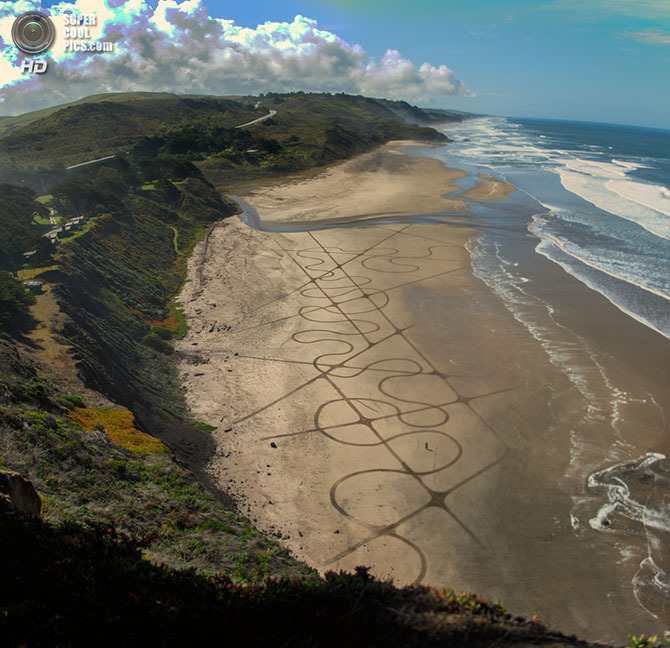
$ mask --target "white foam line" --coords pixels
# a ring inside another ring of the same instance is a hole
[[[552,242],[568,256],[577,260],[585,265],[605,274],[653,294],[670,301],[670,295],[651,287],[646,286],[627,277],[619,275],[600,266],[568,250],[564,243],[555,236],[545,232],[541,232],[542,236],[537,232],[534,226],[538,221],[534,220],[528,227],[529,231],[539,237],[541,241],[536,248],[539,253],[550,258],[543,251],[538,249],[542,244],[543,241],[549,240]]]
[[[576,195],[600,209],[614,216],[634,223],[660,238],[670,239],[670,232],[666,220],[660,212],[648,206],[621,195],[607,188],[607,183],[598,186],[596,191],[584,183],[589,180],[615,180],[624,181],[625,175],[619,176],[597,176],[563,168],[559,173],[561,183],[566,190]],[[622,206],[622,197],[625,202]],[[641,213],[640,208],[644,209]]]
[[[639,323],[655,331],[664,337],[670,339],[670,334],[665,332],[633,311],[623,306],[603,291],[593,282],[586,278],[575,275],[571,270],[570,266],[552,257],[549,253],[542,249],[541,244],[536,247],[536,251],[555,263],[559,265],[569,274],[576,279],[580,281],[593,290],[599,293],[618,309]]]
[[[612,159],[612,163],[616,164],[625,168],[632,170],[647,168],[652,168],[652,167],[638,163],[633,162],[629,162],[615,159]]]
[[[636,203],[654,211],[670,216],[670,191],[666,186],[638,182],[627,180],[611,180],[604,185],[612,192],[625,199]],[[659,202],[659,198],[664,203]]]
[[[619,402],[626,394],[615,388],[609,380],[603,367],[598,361],[594,352],[586,340],[556,320],[554,308],[548,302],[531,295],[515,282],[515,277],[504,268],[509,263],[500,256],[500,246],[494,242],[496,258],[501,262],[499,268],[503,275],[507,290],[503,290],[499,284],[491,285],[477,268],[475,261],[477,250],[469,249],[473,262],[473,272],[503,298],[503,302],[513,315],[540,343],[554,365],[560,368],[585,399],[587,406],[587,416],[593,420],[608,419],[615,433],[619,436],[617,425],[620,418]],[[568,338],[572,337],[576,342],[562,342],[560,347],[556,340],[551,340],[551,330],[543,327],[526,316],[522,315],[518,308],[513,308],[511,303],[521,306],[531,307],[534,303],[543,306],[553,326],[565,332]],[[590,387],[586,367],[579,369],[574,361],[575,355],[581,352],[586,354],[610,393],[611,399],[606,407]],[[521,297],[521,301],[515,300],[509,290],[514,290]]]

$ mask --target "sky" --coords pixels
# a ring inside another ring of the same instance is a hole
[[[670,129],[670,0],[330,0],[157,0],[73,0],[69,2],[26,0],[0,1],[0,115],[16,114],[100,92],[143,90],[215,94],[256,94],[269,91],[339,91],[406,100],[416,104],[504,116],[549,118],[629,124]],[[52,16],[58,37],[45,57],[50,67],[43,75],[24,75],[20,66],[25,57],[13,46],[10,29],[17,13],[41,9]],[[94,11],[99,19],[90,39],[114,43],[114,52],[64,52],[63,16]]]

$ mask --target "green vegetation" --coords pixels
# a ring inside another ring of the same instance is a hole
[[[662,648],[670,646],[670,639],[660,639],[656,636],[648,637],[644,635],[640,635],[638,636],[630,636],[629,639],[628,648]]]
[[[231,127],[262,116],[263,111],[254,111],[252,103],[221,98],[187,97],[166,94],[130,93],[120,97],[104,96],[93,102],[79,102],[37,113],[38,118],[30,120],[30,115],[15,121],[12,130],[5,121],[5,131],[0,140],[0,158],[14,160],[18,164],[32,164],[35,159],[41,159],[41,166],[58,164],[66,166],[124,151],[145,135],[162,128],[167,129],[189,122],[205,121],[217,125]]]
[[[93,95],[71,102],[34,111],[15,116],[10,116],[0,117],[0,137],[67,108],[73,106],[91,103],[110,102],[127,103],[147,99],[175,99],[178,97],[171,93],[149,92],[131,92],[129,93],[105,93]],[[189,97],[189,95],[179,95],[183,98]]]
[[[176,462],[172,454],[161,441],[137,429],[132,414],[123,408],[111,407],[85,409],[83,400],[79,396],[59,393],[49,377],[21,358],[13,341],[0,338],[0,453],[3,468],[20,472],[32,481],[43,499],[43,516],[52,523],[62,522],[97,525],[143,539],[144,556],[149,560],[179,568],[193,568],[203,572],[218,571],[236,582],[258,582],[271,575],[300,575],[304,568],[255,530],[247,520],[233,513],[204,490],[191,473]]]
[[[377,100],[352,95],[306,94],[301,92],[284,95],[270,93],[261,99],[265,108],[277,110],[277,114],[270,119],[242,130],[250,133],[243,139],[232,140],[227,146],[213,138],[219,145],[218,152],[213,151],[217,146],[212,147],[198,163],[207,177],[219,186],[241,181],[298,171],[326,164],[368,151],[375,146],[393,139],[417,139],[433,141],[446,141],[445,137],[434,129],[413,125],[400,120],[392,110]],[[201,137],[198,142],[208,139]]]
[[[193,424],[194,428],[202,432],[208,433],[213,431],[217,429],[215,426],[212,426],[208,424],[197,421]]]
[[[55,397],[58,403],[64,406],[66,409],[71,410],[75,408],[85,408],[85,404],[83,400],[80,396],[69,394],[56,394]]]
[[[41,236],[42,232],[34,223],[35,215],[42,216],[48,215],[48,210],[42,204],[37,201],[35,192],[28,188],[4,184],[0,184],[0,233],[0,268],[11,270],[17,269],[23,261],[23,253],[32,250],[38,250],[37,256],[41,259],[48,258],[50,250],[50,243]]]
[[[392,102],[342,94],[307,94],[301,92],[283,95],[271,93],[260,97],[203,97],[145,93],[101,95],[54,109],[49,109],[0,122],[0,158],[13,160],[12,165],[0,165],[0,179],[15,183],[22,182],[42,192],[50,191],[49,186],[73,176],[87,176],[97,165],[66,173],[67,166],[115,154],[139,166],[142,172],[135,186],[141,191],[151,191],[165,174],[180,181],[180,159],[195,162],[218,184],[227,183],[290,172],[326,164],[367,150],[390,139],[405,138],[444,141],[445,137],[433,129],[414,125],[464,119],[463,113],[419,109],[403,102]],[[271,119],[243,128],[237,126],[268,114],[269,109],[278,110]],[[170,169],[160,162],[161,156],[174,166]]]
[[[583,642],[548,631],[542,624],[506,614],[501,608],[475,596],[448,597],[427,587],[407,587],[400,589],[372,578],[363,566],[353,574],[329,572],[324,578],[264,580],[253,586],[240,586],[224,575],[201,576],[191,571],[174,571],[142,560],[143,542],[127,538],[100,524],[50,526],[41,522],[6,516],[0,523],[4,586],[0,592],[0,631],[7,645],[128,646],[196,646],[216,644],[234,637],[236,644],[255,646],[346,646],[351,648],[417,646],[589,646]]]
[[[63,333],[77,352],[82,373],[90,385],[132,411],[142,431],[160,430],[160,437],[179,450],[187,446],[201,458],[210,451],[211,439],[202,435],[192,444],[192,428],[184,416],[185,406],[173,363],[171,339],[186,332],[184,315],[173,301],[184,279],[186,268],[186,256],[212,223],[233,213],[238,205],[221,197],[188,160],[160,155],[137,164],[114,160],[79,173],[53,189],[54,198],[67,205],[62,208],[97,214],[94,227],[62,243],[58,250],[58,271],[49,274],[62,309],[70,318]],[[152,190],[141,190],[138,178],[146,173],[159,174]],[[179,231],[179,248],[175,247],[175,230]]]
[[[17,281],[5,271],[0,270],[0,330],[12,321],[25,314],[27,307],[35,302],[35,296],[25,289],[22,284]]]
[[[44,273],[58,269],[58,265],[50,265],[34,268],[27,268],[19,270],[15,273],[18,280],[21,281],[26,281],[35,278]]]

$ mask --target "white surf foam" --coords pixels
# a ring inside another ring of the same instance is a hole
[[[597,162],[586,160],[567,161],[559,173],[564,188],[603,210],[618,217],[634,222],[655,235],[670,240],[670,197],[665,195],[666,187],[648,184],[627,179],[626,171],[619,165],[603,162]]]
[[[611,277],[635,286],[652,294],[670,301],[670,295],[665,287],[664,281],[648,275],[648,268],[629,256],[620,256],[613,253],[607,254],[605,250],[591,249],[586,249],[576,244],[566,240],[562,240],[547,230],[547,222],[544,218],[536,216],[528,229],[542,241],[535,250],[560,264],[558,260],[550,256],[551,248],[546,244],[553,244],[567,256]],[[575,276],[574,269],[570,268],[564,268]],[[621,308],[620,304],[614,304]]]
[[[607,182],[607,188],[619,195],[670,217],[670,189],[664,186],[647,184],[628,180],[619,180]]]
[[[518,125],[501,118],[485,118],[466,122],[458,127],[460,135],[471,140],[456,147],[458,154],[466,158],[477,159],[481,164],[508,165],[540,164],[544,168],[559,173],[563,188],[612,215],[634,222],[657,236],[670,239],[670,191],[666,186],[642,182],[629,175],[636,170],[650,167],[642,161],[616,159],[608,160],[598,153],[599,147],[592,146],[590,152],[586,153],[575,150],[538,146],[539,142],[554,143],[545,136],[528,134]]]
[[[659,529],[665,531],[670,531],[670,520],[661,512],[648,508],[647,503],[638,502],[631,497],[629,486],[619,475],[633,472],[642,472],[658,461],[665,459],[665,455],[658,453],[647,453],[644,457],[632,460],[628,460],[617,463],[589,475],[587,479],[587,486],[591,488],[602,487],[606,490],[608,502],[602,505],[596,514],[589,522],[590,526],[597,530],[608,530],[611,523],[610,519],[614,513],[620,513],[632,521],[644,522],[645,526]]]
[[[552,241],[544,240],[536,247],[536,251],[560,266],[568,273],[595,291],[602,295],[615,306],[620,310],[635,320],[648,327],[667,338],[670,338],[670,331],[664,330],[646,318],[619,302],[601,286],[582,274],[576,272],[573,266],[560,260],[551,250],[550,246],[556,244]],[[556,249],[560,249],[558,245]]]
[[[665,534],[670,532],[670,507],[665,494],[659,492],[657,496],[650,496],[645,490],[643,503],[633,498],[627,480],[633,484],[643,475],[650,477],[654,474],[653,465],[667,458],[660,453],[648,453],[642,457],[617,463],[589,475],[587,482],[588,487],[605,489],[608,501],[600,506],[596,514],[588,521],[592,529],[603,532],[615,533],[612,523],[617,515],[642,524],[647,538],[647,556],[640,562],[640,566],[632,581],[634,595],[641,607],[654,617],[658,617],[657,611],[665,608],[667,598],[670,594],[670,584],[666,573],[659,564],[667,565],[664,548],[667,543]]]

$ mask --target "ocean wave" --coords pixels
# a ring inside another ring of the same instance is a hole
[[[549,209],[555,218],[533,222],[530,232],[541,239],[535,250],[561,267],[591,288],[599,292],[627,315],[670,338],[670,318],[663,315],[670,297],[670,270],[668,242],[670,238],[670,190],[663,184],[653,184],[648,180],[663,177],[670,160],[658,156],[662,150],[650,146],[646,156],[618,145],[611,150],[590,148],[578,140],[571,130],[552,125],[516,123],[502,118],[483,118],[465,122],[449,130],[465,139],[441,150],[440,157],[449,165],[486,169],[516,185],[524,195]],[[607,134],[610,146],[614,141],[614,134]]]
[[[652,168],[651,158],[645,160],[610,158],[611,153],[602,151],[599,145],[586,145],[586,150],[577,147],[578,143],[561,142],[559,138],[526,132],[518,125],[501,118],[484,118],[464,123],[459,128],[459,134],[469,140],[458,145],[453,150],[457,155],[476,160],[481,164],[520,166],[540,164],[544,169],[559,174],[564,189],[601,209],[618,217],[634,222],[660,238],[670,239],[670,192],[666,186],[639,181],[629,175],[639,170]]]
[[[568,190],[601,209],[613,215],[635,223],[657,236],[670,240],[670,219],[655,208],[642,201],[653,202],[658,206],[665,208],[661,201],[666,199],[661,197],[661,187],[630,180],[620,180],[626,177],[624,172],[620,172],[614,169],[614,165],[606,163],[589,163],[588,165],[571,163],[559,171],[562,185]],[[616,192],[611,186],[615,179],[620,181],[615,183]],[[598,176],[594,172],[598,168],[603,169]],[[657,200],[653,201],[652,194],[656,194]],[[623,195],[624,191],[635,199]],[[584,172],[585,165],[589,171]]]
[[[568,273],[595,291],[599,293],[620,310],[635,320],[662,335],[670,340],[670,325],[660,321],[656,321],[651,317],[643,315],[637,310],[631,307],[622,299],[593,278],[578,269],[575,263],[568,262],[555,251],[562,252],[560,247],[550,240],[544,240],[536,246],[536,251],[560,266]]]
[[[622,197],[631,200],[660,213],[670,216],[670,189],[664,186],[643,183],[625,180],[607,182],[607,188]],[[670,220],[662,219],[666,221],[668,230],[670,233]]]
[[[625,161],[616,159],[612,159],[612,163],[623,167],[630,170],[646,169],[653,168],[647,164],[643,164],[636,162]]]
[[[665,275],[650,273],[649,262],[645,259],[637,259],[631,254],[623,254],[617,253],[610,249],[603,249],[596,246],[584,247],[565,238],[561,238],[549,229],[549,220],[543,216],[535,215],[528,229],[542,241],[553,243],[567,256],[593,269],[655,295],[670,301],[670,292],[667,287],[667,279]],[[536,251],[543,253],[548,249],[544,247]]]

